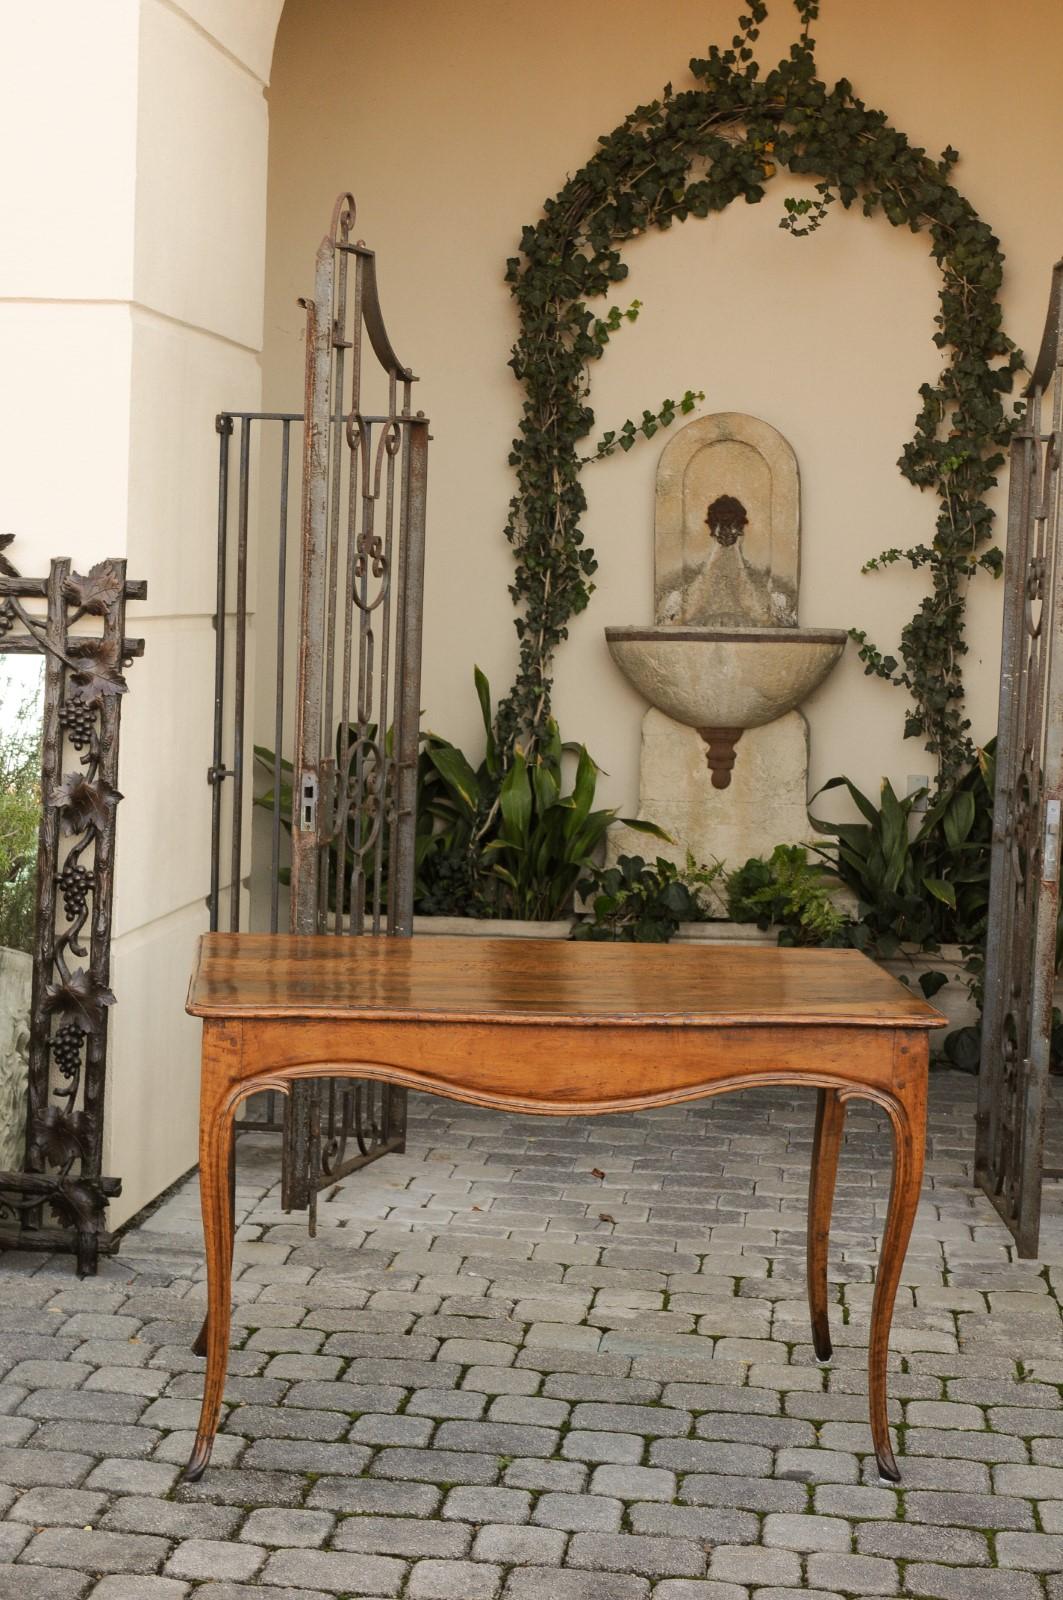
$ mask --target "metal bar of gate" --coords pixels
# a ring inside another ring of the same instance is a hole
[[[1049,1066],[1059,904],[1060,815],[1063,808],[1063,548],[1061,453],[1063,449],[1063,264],[1054,269],[1049,311],[1039,355],[1025,393],[1026,411],[1012,449],[994,819],[976,1152],[976,1176],[1014,1235],[1020,1257],[1037,1253],[1042,1185],[1045,1100]],[[1050,395],[1051,415],[1045,424],[1045,402]]]
[[[290,834],[291,931],[406,936],[412,933],[428,421],[412,411],[413,373],[396,358],[380,312],[374,252],[350,239],[354,201],[342,195],[316,259],[314,300],[304,303],[307,317],[306,395],[303,412],[231,411],[219,416],[219,533],[210,910],[212,928],[220,923],[222,895],[229,889],[229,926],[240,928],[247,834],[243,826],[244,789],[252,766],[245,727],[251,486],[277,435],[277,532],[273,742],[272,759],[257,755],[272,781],[268,836],[270,929],[282,923],[284,832]],[[282,1203],[314,1210],[318,1190],[388,1151],[405,1147],[405,1093],[368,1082],[301,1083],[279,1109],[276,1095],[255,1104],[239,1127],[284,1131]],[[299,543],[299,598],[292,764],[283,755],[288,728],[284,694],[292,675],[291,609],[288,605],[291,431],[303,426]],[[387,411],[363,411],[363,341],[368,343],[387,379]],[[236,516],[230,516],[229,439],[240,424]],[[223,884],[220,865],[229,821],[229,882]],[[259,904],[252,829],[252,916]],[[228,579],[236,563],[232,620],[227,619]],[[231,780],[231,808],[223,806],[223,785]]]

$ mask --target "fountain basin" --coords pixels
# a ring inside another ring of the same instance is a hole
[[[707,747],[706,758],[715,788],[728,788],[735,759],[735,746],[743,731],[770,723],[797,707],[825,679],[841,655],[848,637],[844,630],[791,627],[695,626],[606,627],[606,638],[612,656],[630,682],[656,708],[679,723],[698,729]]]
[[[848,634],[842,629],[692,626],[684,624],[605,628],[610,653],[627,678],[652,705],[680,723],[700,729],[705,727],[743,730],[768,724],[798,706],[826,677],[842,654]]]

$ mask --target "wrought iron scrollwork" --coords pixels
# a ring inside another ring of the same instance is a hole
[[[290,925],[293,932],[404,936],[412,932],[428,420],[413,408],[414,375],[395,354],[381,311],[374,252],[354,237],[356,206],[351,194],[339,196],[316,256],[314,295],[303,302],[307,317],[305,413],[224,413],[219,419],[219,542],[214,755],[207,777],[214,788],[210,926],[220,926],[226,895],[229,927],[238,930],[242,917],[245,658],[249,486],[255,459],[252,443],[280,428],[274,751],[257,757],[271,766],[270,928],[283,922],[283,836],[290,833]],[[296,1083],[290,1097],[249,1107],[243,1128],[284,1130],[283,1201],[290,1208],[314,1209],[318,1189],[405,1143],[405,1091],[356,1080],[331,1081]],[[297,550],[289,540],[289,467],[293,441],[302,429],[302,488]],[[286,613],[288,577],[296,560],[299,568],[298,675],[294,698]],[[235,552],[230,552],[230,443],[239,443]],[[295,737],[288,739],[285,689],[295,704]],[[229,817],[223,814],[222,791],[231,783]],[[230,594],[231,554],[235,553],[235,595]],[[293,744],[291,764],[281,753]]]

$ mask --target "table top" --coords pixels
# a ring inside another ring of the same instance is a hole
[[[716,943],[667,945],[479,937],[416,936],[411,938],[212,933],[202,936],[188,997],[187,1011],[205,1018],[294,1018],[593,1026],[850,1025],[923,1029],[946,1025],[940,1013],[859,951]]]

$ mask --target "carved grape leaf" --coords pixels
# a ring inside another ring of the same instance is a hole
[[[49,1105],[34,1119],[30,1134],[30,1148],[32,1156],[47,1166],[62,1168],[74,1160],[83,1158],[88,1152],[88,1131],[83,1114],[79,1112],[69,1113],[58,1105]]]
[[[62,586],[64,599],[84,612],[102,616],[121,597],[124,586],[124,579],[116,564],[108,559],[95,564],[86,575],[71,573]]]
[[[48,802],[49,806],[60,809],[62,832],[67,836],[80,834],[90,826],[103,833],[108,827],[111,813],[123,797],[119,791],[103,779],[90,780],[81,772],[75,771],[67,774],[61,784],[52,790]]]
[[[48,1203],[58,1222],[79,1229],[101,1221],[105,1204],[95,1185],[89,1181],[67,1178],[62,1181],[48,1197]]]
[[[116,641],[100,640],[82,646],[78,653],[77,666],[72,675],[74,682],[79,686],[82,698],[90,704],[96,704],[102,696],[127,693],[127,686],[120,670],[121,662],[120,648]]]
[[[1,553],[13,543],[15,535],[9,533],[0,535],[0,574],[13,578],[17,578],[19,574],[15,566]]]
[[[115,997],[110,988],[97,984],[85,968],[77,968],[67,977],[47,987],[44,998],[44,1010],[46,1014],[59,1016],[76,1024],[85,1034],[98,1035],[105,1021],[105,1008],[115,1003]]]

